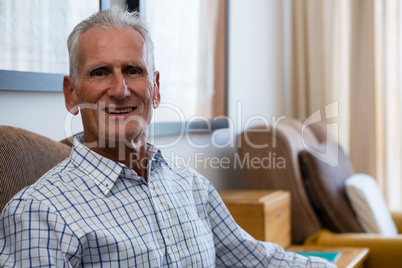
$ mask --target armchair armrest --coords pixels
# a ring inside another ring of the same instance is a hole
[[[334,247],[340,246],[349,247],[366,247],[370,249],[368,257],[365,263],[365,267],[399,267],[402,262],[402,239],[402,235],[398,235],[394,237],[386,237],[379,234],[353,233],[344,233],[340,234],[331,232],[327,230],[321,230],[321,231],[307,238],[304,244],[309,245],[331,246]]]
[[[391,215],[394,222],[396,226],[397,227],[398,233],[402,234],[402,211],[391,211]]]

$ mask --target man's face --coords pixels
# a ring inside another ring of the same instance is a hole
[[[160,101],[159,86],[159,73],[151,74],[148,68],[146,45],[142,36],[132,28],[124,28],[116,30],[92,29],[85,32],[80,38],[78,47],[81,60],[78,72],[79,76],[77,84],[73,84],[68,76],[64,82],[64,92],[67,109],[73,113],[77,113],[76,106],[80,106],[84,128],[85,143],[98,142],[103,143],[116,140],[132,142],[138,142],[142,136],[146,136],[147,126],[151,120],[153,109],[158,107]]]

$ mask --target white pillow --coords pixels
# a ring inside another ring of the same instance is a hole
[[[357,216],[357,218],[363,229],[368,233],[379,233],[388,236],[392,236],[397,235],[398,232],[382,194],[375,179],[367,174],[355,174],[346,180],[346,193]]]

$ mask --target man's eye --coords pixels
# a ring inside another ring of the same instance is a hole
[[[130,69],[126,72],[130,75],[133,75],[141,73],[136,69]]]
[[[106,73],[104,71],[100,70],[97,70],[92,72],[92,76],[104,76]]]

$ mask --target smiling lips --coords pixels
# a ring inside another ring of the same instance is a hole
[[[135,107],[130,107],[128,108],[105,108],[104,111],[109,114],[113,115],[126,114],[130,113],[135,110]]]

